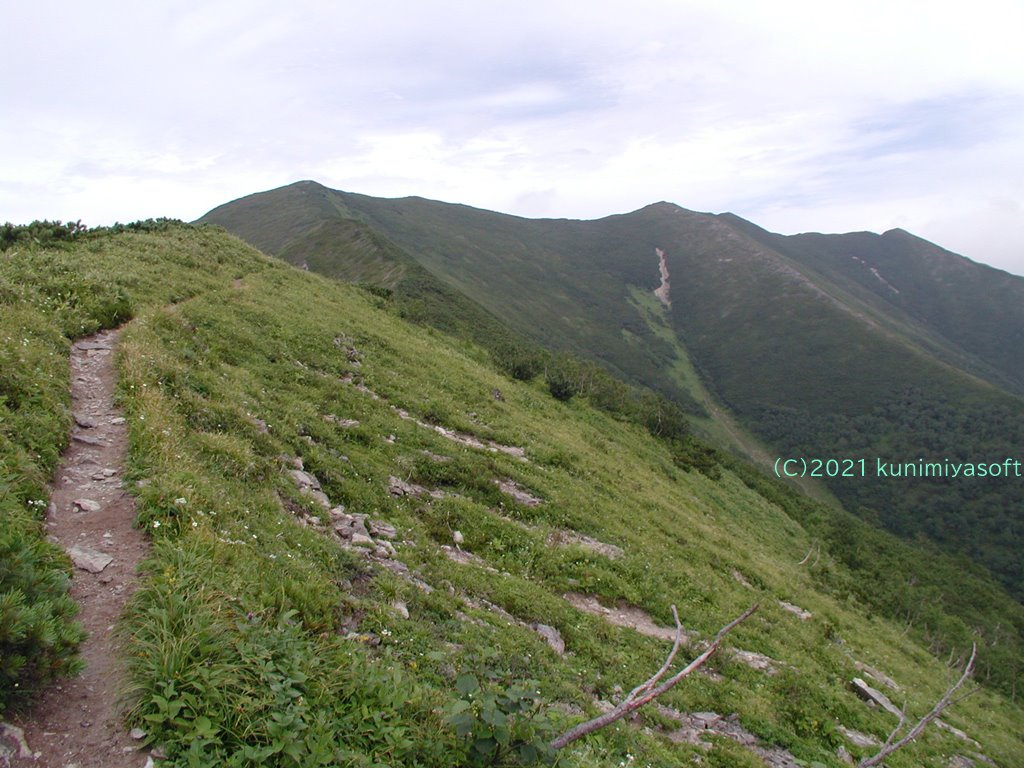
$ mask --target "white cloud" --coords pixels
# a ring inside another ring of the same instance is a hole
[[[526,215],[592,217],[630,210],[663,198],[697,210],[731,210],[780,231],[907,228],[972,257],[1024,272],[1024,157],[1018,137],[1024,134],[1024,51],[1016,38],[1024,25],[1024,6],[1015,0],[978,0],[968,5],[940,0],[864,0],[860,2],[644,0],[632,3],[528,0],[492,3],[387,0],[374,4],[224,0],[141,4],[104,0],[76,5],[40,0],[5,13],[10,34],[0,52],[0,86],[6,105],[0,116],[0,220],[68,216],[95,223],[157,214],[191,218],[233,197],[307,177],[364,194],[428,196]]]

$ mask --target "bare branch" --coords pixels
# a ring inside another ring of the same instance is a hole
[[[908,733],[897,741],[893,741],[905,723],[905,716],[901,716],[900,721],[896,727],[891,733],[880,751],[875,755],[860,762],[858,768],[870,768],[878,765],[889,755],[917,738],[925,729],[928,724],[940,716],[943,711],[957,701],[961,700],[964,696],[953,699],[953,695],[966,681],[973,671],[976,659],[977,644],[973,644],[971,655],[959,680],[949,688],[929,713],[924,716]]]
[[[646,692],[655,686],[661,679],[669,669],[681,645],[683,637],[683,628],[677,613],[676,605],[671,605],[672,614],[676,624],[676,633],[672,650],[664,663],[657,673],[646,681],[635,688],[627,695],[625,700],[630,700]]]
[[[674,605],[672,610],[676,623],[676,636],[672,650],[665,662],[656,674],[632,690],[621,703],[611,710],[593,719],[577,725],[556,738],[550,743],[551,749],[558,750],[584,736],[621,719],[668,691],[680,681],[702,666],[716,651],[727,634],[733,629],[752,615],[760,607],[756,603],[727,625],[721,628],[709,646],[686,666],[664,682],[658,684],[670,667],[682,642],[683,630]]]
[[[898,722],[887,738],[882,748],[883,749],[890,747],[906,723],[907,705],[905,701],[903,708],[900,710]]]
[[[820,543],[815,541],[811,545],[807,553],[803,559],[797,565],[803,565],[807,563],[814,554],[814,562],[808,566],[812,568],[817,564],[820,557]]]

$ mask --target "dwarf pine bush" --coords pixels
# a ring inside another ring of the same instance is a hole
[[[18,508],[12,499],[4,497],[5,484],[0,480],[0,580],[0,714],[23,693],[28,693],[41,683],[59,676],[76,672],[80,665],[75,653],[85,633],[72,619],[77,612],[77,605],[68,595],[70,565],[62,552],[32,529],[39,525],[30,515]]]

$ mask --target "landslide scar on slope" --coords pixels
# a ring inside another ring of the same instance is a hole
[[[666,308],[671,308],[670,291],[670,278],[665,251],[659,248],[654,248],[659,260],[659,268],[661,284],[654,292],[656,296]]]

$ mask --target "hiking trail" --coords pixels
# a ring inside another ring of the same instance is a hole
[[[22,730],[32,757],[14,757],[11,765],[41,768],[142,768],[149,760],[139,741],[133,740],[122,724],[120,704],[127,678],[113,629],[136,585],[138,565],[149,549],[144,533],[132,527],[136,516],[134,499],[122,487],[128,438],[125,420],[113,403],[117,376],[113,352],[121,331],[117,328],[74,342],[70,358],[73,423],[70,442],[55,472],[46,522],[48,537],[68,552],[74,563],[71,594],[81,608],[77,618],[89,635],[80,650],[85,667],[79,676],[55,680],[40,695],[34,705],[11,721]]]

